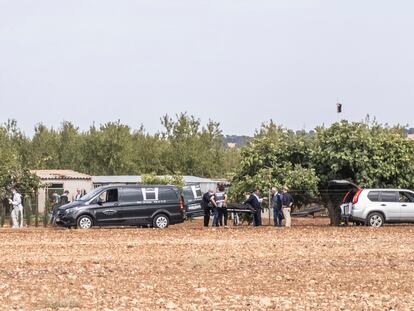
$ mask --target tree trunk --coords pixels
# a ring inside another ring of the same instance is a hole
[[[328,209],[330,221],[330,225],[333,226],[339,226],[341,221],[341,210],[339,204],[335,204],[334,202],[329,202],[328,205]]]

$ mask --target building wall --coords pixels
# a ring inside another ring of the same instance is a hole
[[[63,184],[63,189],[69,191],[69,200],[72,201],[72,197],[76,194],[76,191],[78,188],[86,191],[87,192],[91,191],[93,188],[93,184],[91,180],[87,180],[65,179],[58,179],[54,180],[51,180],[43,181],[43,183],[52,184]],[[47,189],[43,188],[39,190],[38,197],[38,205],[39,211],[40,213],[44,212],[44,209],[46,201],[46,190]]]
[[[209,189],[216,190],[217,188],[217,183],[215,182],[207,182],[209,183],[205,182],[207,183],[199,183],[200,187],[201,190],[203,194],[207,192],[208,192]]]

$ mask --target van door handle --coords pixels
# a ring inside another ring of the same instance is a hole
[[[406,204],[402,204],[403,208],[404,207],[408,206]]]
[[[381,204],[381,206],[388,206],[385,204]]]
[[[103,214],[108,215],[113,215],[117,213],[117,211],[115,210],[105,210],[104,209]]]

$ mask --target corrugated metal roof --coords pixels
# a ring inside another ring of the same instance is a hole
[[[141,176],[139,175],[117,175],[113,176],[92,176],[92,180],[94,184],[100,184],[121,183],[140,183],[141,181]],[[210,179],[193,176],[183,176],[185,183],[189,184],[190,183],[215,183],[216,181]]]
[[[92,176],[92,182],[95,184],[102,184],[121,183],[138,183],[141,181],[141,177],[136,175],[135,176],[131,175],[116,175],[112,176]]]
[[[92,176],[78,172],[71,170],[31,170],[31,172],[35,174],[40,178],[43,180],[49,180],[68,179],[77,179],[90,180]]]

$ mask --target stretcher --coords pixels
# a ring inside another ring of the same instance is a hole
[[[240,218],[243,214],[246,215],[253,215],[255,212],[254,208],[250,205],[248,204],[230,203],[227,205],[227,209],[228,213],[231,213],[232,218],[234,226],[240,225]]]

